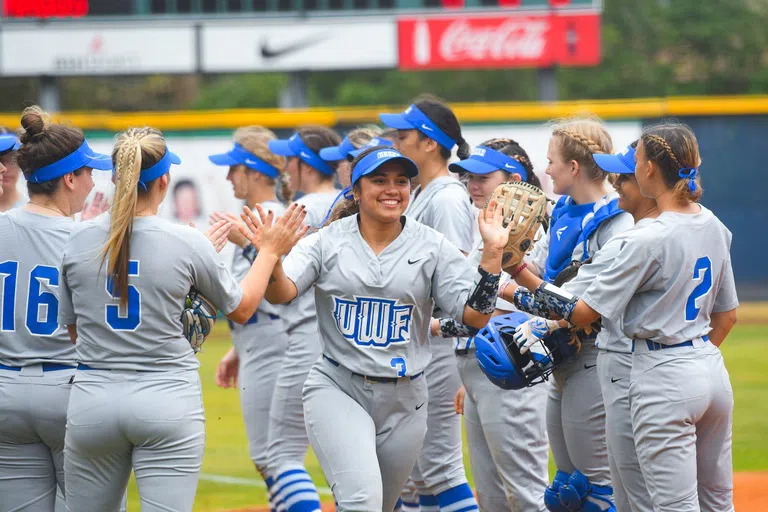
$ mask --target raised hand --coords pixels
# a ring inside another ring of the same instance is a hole
[[[273,222],[274,213],[270,210],[266,215],[260,205],[256,205],[258,215],[246,206],[243,209],[245,213],[241,216],[248,226],[252,234],[260,233],[260,247],[256,246],[259,252],[269,251],[279,256],[287,254],[309,230],[309,226],[302,225],[306,214],[304,206],[294,203],[284,213]]]
[[[109,200],[103,192],[99,191],[94,194],[94,198],[90,203],[87,208],[82,211],[81,220],[83,221],[92,219],[105,212],[110,208],[110,204]]]
[[[209,221],[211,225],[220,221],[225,220],[231,223],[233,227],[228,234],[228,240],[242,248],[245,248],[250,242],[249,238],[243,233],[247,233],[247,229],[245,225],[238,217],[231,213],[214,212],[210,216]]]
[[[205,235],[213,245],[217,253],[221,251],[226,244],[228,239],[228,235],[233,228],[234,227],[232,223],[226,220],[220,220],[220,221],[213,223],[205,233]],[[192,223],[191,227],[195,227]]]
[[[501,251],[506,247],[513,224],[509,223],[505,228],[504,223],[503,209],[493,198],[486,208],[481,213],[478,217],[479,230],[484,243],[484,251],[489,250],[496,250]]]

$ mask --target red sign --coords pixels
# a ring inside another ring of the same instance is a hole
[[[3,8],[3,16],[10,17],[47,18],[52,17],[81,17],[87,15],[89,10],[89,4],[88,0],[44,0],[40,1],[26,0],[2,0]]]
[[[592,66],[600,63],[600,14],[573,14],[555,11],[548,14],[533,15],[483,16],[464,15],[453,17],[400,18],[398,22],[399,69],[456,69],[528,67],[546,67],[554,65],[575,66]]]

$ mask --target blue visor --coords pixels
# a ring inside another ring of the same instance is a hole
[[[7,134],[3,135],[0,135],[0,153],[2,153],[11,150],[18,150],[21,146],[21,145],[16,136],[11,134]]]
[[[373,172],[382,165],[388,162],[394,162],[400,164],[407,173],[410,179],[418,175],[418,168],[414,162],[397,151],[389,148],[385,148],[371,152],[361,159],[352,170],[351,183],[353,187],[360,178]]]
[[[352,151],[349,154],[350,157],[355,158],[364,151],[371,148],[380,146],[391,147],[393,146],[393,142],[388,139],[378,138],[374,138],[359,148]]]
[[[342,141],[340,145],[321,149],[318,155],[325,161],[336,161],[345,160],[350,152],[356,149],[352,142],[346,136]]]
[[[417,107],[412,104],[401,114],[379,114],[380,119],[385,126],[400,130],[406,130],[417,129],[428,137],[434,140],[443,147],[451,151],[457,142],[443,132],[438,126]]]
[[[259,172],[271,178],[277,178],[279,174],[279,170],[270,164],[266,162],[244,148],[240,144],[235,143],[233,148],[229,151],[225,153],[210,155],[209,160],[216,165],[229,167],[239,165],[243,165],[251,169]]]
[[[166,147],[165,155],[156,163],[150,167],[141,171],[138,184],[147,190],[147,184],[169,172],[171,165],[176,164],[177,165],[181,163],[181,159],[174,153],[173,153]]]
[[[26,179],[30,182],[35,183],[41,183],[53,180],[87,166],[88,167],[99,170],[112,170],[112,158],[108,155],[97,153],[91,149],[86,140],[85,140],[74,152],[55,162],[35,170],[28,176],[25,174]]]
[[[305,144],[298,133],[295,133],[288,139],[271,140],[268,144],[270,151],[278,155],[289,157],[297,157],[313,168],[326,175],[330,176],[335,173],[334,169],[324,161],[324,160]]]
[[[592,154],[597,165],[603,170],[609,173],[626,174],[635,174],[635,149],[629,146],[621,152],[617,154]]]
[[[449,165],[450,170],[457,173],[466,172],[474,174],[488,174],[500,170],[510,173],[518,173],[523,181],[527,181],[528,175],[526,170],[523,165],[512,157],[490,148],[483,146],[479,146],[474,148],[469,159],[462,160]]]

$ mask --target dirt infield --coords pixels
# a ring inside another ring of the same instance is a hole
[[[761,512],[768,511],[768,472],[743,472],[734,474],[735,496],[734,502],[735,509],[741,512]],[[269,512],[269,507],[254,507],[252,508],[231,510],[226,512]],[[323,512],[334,512],[335,508],[333,504],[323,504]]]

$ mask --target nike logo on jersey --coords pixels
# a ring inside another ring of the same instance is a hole
[[[558,237],[558,241],[561,240],[562,234],[567,230],[568,226],[564,226],[556,231],[557,237]]]
[[[262,41],[260,48],[261,57],[265,59],[272,59],[298,51],[308,47],[323,39],[323,37],[313,36],[276,48],[269,46],[266,40]]]
[[[590,365],[584,364],[584,369],[588,369],[587,370],[595,367],[596,365],[597,364]]]
[[[419,258],[415,259],[408,259],[408,264],[412,264],[411,265],[417,262],[422,260],[424,258]]]
[[[611,381],[611,383],[615,383],[621,380],[623,380],[623,378],[613,378],[612,376]]]
[[[415,407],[417,408],[414,409],[418,410],[426,403],[427,402],[423,403]]]
[[[372,297],[357,297],[354,301],[334,297],[334,316],[339,332],[347,339],[361,346],[386,347],[393,343],[408,343],[410,339],[410,326],[412,315],[413,305],[402,305],[396,300],[391,300]]]

